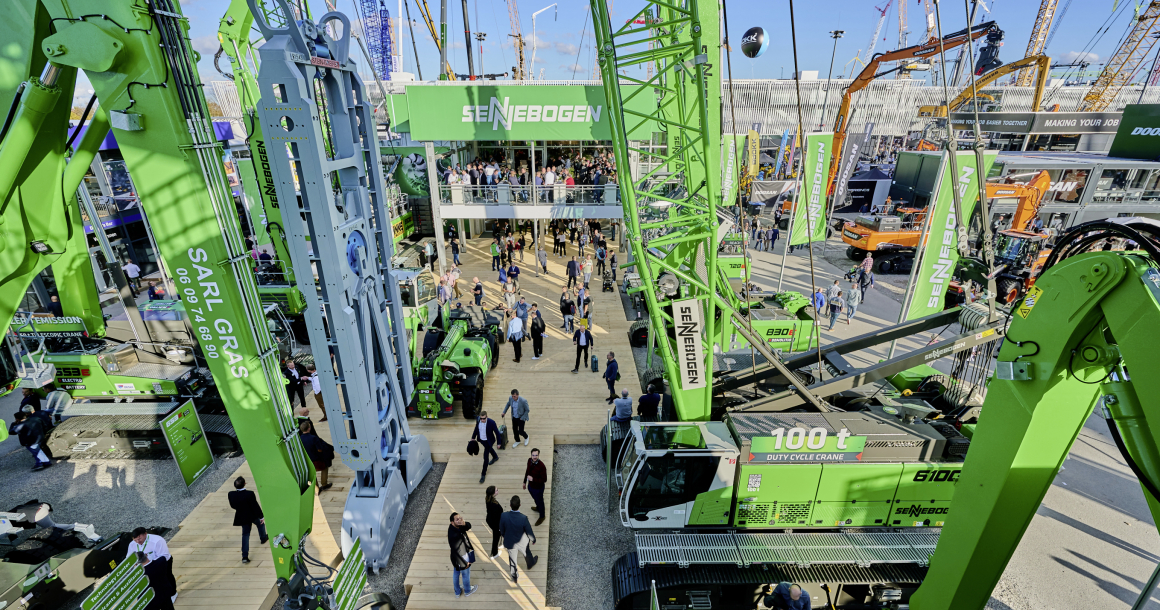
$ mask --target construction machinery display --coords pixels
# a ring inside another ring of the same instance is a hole
[[[827,184],[832,190],[835,177],[841,165],[841,158],[853,108],[853,95],[865,87],[876,78],[905,67],[907,60],[929,59],[939,53],[954,49],[994,33],[1001,33],[996,23],[991,20],[960,31],[948,34],[940,38],[930,37],[920,44],[872,56],[865,67],[844,90],[834,123],[833,151]],[[879,73],[882,64],[896,61],[900,63],[899,67]]]
[[[715,608],[748,608],[765,582],[794,581],[815,595],[814,605],[841,608],[975,608],[984,606],[1086,419],[1098,405],[1119,452],[1139,479],[1150,504],[1158,497],[1154,430],[1140,424],[1152,408],[1141,396],[1150,382],[1147,375],[1149,333],[1140,331],[1160,314],[1160,222],[1130,218],[1082,224],[1060,237],[1033,290],[1014,307],[1009,328],[983,323],[981,335],[1006,335],[984,401],[966,410],[948,411],[937,375],[926,376],[917,386],[900,374],[885,379],[868,370],[877,383],[859,388],[863,380],[810,386],[813,396],[826,396],[822,411],[791,390],[776,400],[756,400],[730,408],[720,422],[633,423],[616,470],[621,522],[636,530],[637,551],[618,560],[613,583],[618,608],[629,608],[650,594],[652,581],[662,602],[711,604]],[[1091,250],[1108,239],[1124,239],[1140,246],[1133,252]]]
[[[115,4],[94,0],[66,5],[52,1],[28,0],[24,13],[37,18],[10,33],[25,44],[20,71],[31,76],[13,94],[13,111],[0,136],[0,187],[7,226],[23,230],[3,252],[2,320],[7,329],[32,276],[70,251],[88,254],[74,194],[98,145],[111,126],[151,224],[161,258],[172,275],[191,329],[195,360],[208,371],[266,503],[279,507],[266,517],[279,587],[290,607],[332,603],[325,585],[307,580],[300,552],[311,525],[314,500],[314,468],[302,448],[279,366],[280,349],[269,328],[221,161],[225,152],[213,133],[184,19],[175,1]],[[349,56],[351,23],[340,13],[329,13],[317,24],[281,2],[275,20],[253,3],[250,8],[267,40],[260,50],[259,80],[270,79],[256,103],[278,201],[297,207],[284,217],[287,248],[295,269],[313,269],[294,278],[306,301],[306,317],[320,375],[330,420],[345,423],[331,429],[338,454],[356,472],[342,530],[344,550],[358,537],[369,567],[386,565],[406,498],[432,466],[427,440],[408,431],[404,405],[412,390],[402,299],[390,267],[393,244],[373,114]],[[140,387],[125,375],[143,367],[171,365],[148,360],[133,346],[90,355],[112,391],[164,397],[183,380]],[[72,142],[65,136],[76,71],[84,70],[99,101],[85,135]],[[29,352],[24,382],[39,385],[58,376],[56,366]],[[62,299],[65,313],[83,309],[88,300],[75,291],[76,299]],[[145,403],[117,402],[127,415]],[[85,379],[83,368],[65,370],[69,379]],[[100,319],[99,311],[76,317]]]
[[[427,327],[421,359],[416,360],[416,392],[409,405],[406,413],[428,419],[452,416],[454,401],[458,398],[462,404],[462,416],[467,419],[474,419],[483,406],[483,392],[488,372],[497,365],[499,357],[499,342],[503,333],[502,320],[493,313],[474,306],[452,308],[445,306],[438,312],[438,319]]]

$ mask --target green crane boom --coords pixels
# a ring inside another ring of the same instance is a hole
[[[6,277],[0,287],[4,327],[33,273],[54,261],[53,253],[64,252],[74,223],[62,222],[76,211],[73,194],[110,122],[154,231],[160,255],[172,273],[204,354],[252,469],[258,489],[267,503],[280,507],[267,516],[277,577],[289,581],[298,563],[296,556],[300,541],[311,529],[313,506],[313,468],[298,439],[278,363],[276,346],[267,329],[221,161],[224,152],[215,138],[189,38],[187,22],[173,0],[112,3],[100,0],[21,0],[25,14],[35,15],[33,28],[26,35],[31,51],[24,74],[43,74],[23,87],[11,127],[0,135],[0,181],[10,257],[0,260]],[[64,147],[71,90],[78,70],[84,70],[102,106],[67,166]],[[14,220],[23,232],[11,232]]]

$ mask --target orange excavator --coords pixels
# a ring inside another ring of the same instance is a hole
[[[1008,229],[996,230],[995,241],[996,287],[998,300],[1005,303],[1011,303],[1022,297],[1026,290],[1033,285],[1051,250],[1046,243],[1053,235],[1035,229],[1033,222],[1037,217],[1045,196],[1050,188],[1050,178],[1047,171],[1041,171],[1027,184],[987,183],[986,190],[988,199],[1005,198],[1018,198],[1018,204]]]
[[[919,60],[935,56],[941,51],[948,51],[992,33],[1001,33],[996,23],[991,21],[944,36],[941,40],[934,37],[918,45],[875,55],[845,90],[834,122],[835,132],[832,147],[833,152],[828,182],[831,195],[834,187],[834,180],[841,163],[841,154],[846,137],[852,108],[852,95],[865,88],[876,78],[908,66],[907,60]],[[898,68],[879,73],[878,70],[883,63],[900,62]]]
[[[1050,188],[1050,177],[1046,171],[1040,171],[1029,183],[986,183],[987,200],[1015,198],[1019,204],[1008,229],[996,232],[996,264],[1000,265],[997,277],[997,287],[1001,301],[1019,296],[1032,284],[1049,251],[1039,247],[1050,235],[1030,231],[1032,222],[1036,218],[1044,196]],[[874,271],[882,274],[907,272],[912,265],[915,251],[925,240],[922,231],[927,208],[891,207],[888,199],[886,208],[879,214],[857,217],[854,222],[845,222],[842,228],[842,239],[848,246],[846,256],[855,261],[862,261],[870,251],[875,254]]]

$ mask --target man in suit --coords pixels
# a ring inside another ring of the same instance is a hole
[[[483,464],[480,481],[481,485],[485,480],[488,466],[498,460],[498,455],[494,449],[494,445],[499,439],[499,430],[497,425],[494,420],[489,419],[486,411],[481,411],[477,420],[477,424],[474,428],[473,433],[472,440],[478,440],[483,447]],[[494,457],[489,461],[488,456],[489,452]]]
[[[299,400],[299,405],[306,406],[302,378],[307,376],[305,371],[300,368],[299,365],[292,360],[288,358],[283,361],[282,372],[286,380],[285,384],[288,398],[293,407],[295,395]]]
[[[527,569],[529,570],[538,562],[538,556],[531,555],[529,545],[535,543],[536,538],[529,520],[526,516],[519,512],[521,502],[519,496],[512,496],[510,503],[511,511],[503,513],[500,520],[500,532],[503,537],[503,543],[508,552],[510,573],[514,582],[518,582],[518,570],[517,559],[520,554],[524,555]]]
[[[576,330],[573,337],[574,344],[576,347],[576,361],[572,373],[578,373],[579,367],[587,362],[589,352],[589,348],[593,345],[593,337],[590,331],[583,327]]]
[[[264,525],[264,515],[254,492],[245,489],[246,482],[244,477],[238,477],[234,482],[235,490],[228,493],[229,506],[235,510],[233,525],[242,527],[242,564],[250,563],[248,556],[251,528],[253,524],[257,526],[261,544],[266,544],[268,537]]]
[[[566,272],[568,277],[568,281],[566,288],[570,289],[573,285],[577,284],[580,273],[580,266],[575,256],[573,256],[571,260],[567,263]]]

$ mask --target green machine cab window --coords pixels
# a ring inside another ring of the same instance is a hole
[[[684,455],[671,453],[660,457],[649,457],[641,464],[631,492],[632,503],[631,510],[633,517],[639,518],[654,510],[694,501],[699,494],[709,490],[720,461],[720,456]]]
[[[682,426],[649,426],[644,429],[644,443],[647,450],[694,449],[706,449],[706,444],[699,427],[695,425],[686,425]]]

